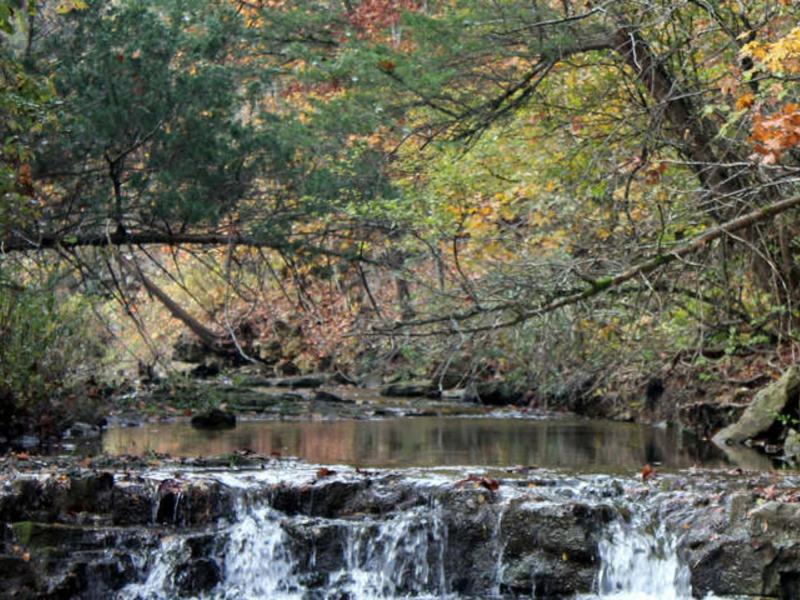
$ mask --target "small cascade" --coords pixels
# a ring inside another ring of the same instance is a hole
[[[264,481],[257,478],[224,482],[237,496],[232,513],[200,530],[179,531],[144,549],[136,563],[141,581],[127,585],[117,596],[120,600],[156,600],[185,597],[213,600],[314,600],[455,599],[536,597],[581,598],[585,600],[691,600],[691,572],[679,556],[679,535],[669,529],[665,503],[671,496],[651,495],[644,502],[628,499],[621,485],[610,479],[543,479],[535,488],[509,485],[490,495],[482,486],[391,478],[364,486],[358,478],[325,481],[312,490],[304,473],[295,487],[282,484],[265,495]],[[345,493],[359,499],[352,508],[335,508]],[[385,503],[391,492],[408,499],[400,504]],[[187,574],[202,576],[197,586],[187,585]]]
[[[344,569],[331,575],[331,586],[353,598],[373,599],[412,596],[416,598],[428,596],[441,597],[446,591],[444,552],[446,545],[446,534],[437,508],[425,507],[413,508],[381,522],[360,524],[347,530]]]
[[[604,539],[600,541],[598,548],[602,564],[598,577],[599,598],[612,598],[616,600],[690,600],[692,597],[689,568],[679,560],[677,553],[677,536],[667,530],[662,521],[654,525],[646,514],[637,514],[627,523],[617,520],[610,524]]]
[[[224,588],[217,597],[236,599],[249,599],[269,598],[277,600],[291,600],[301,597],[303,587],[295,575],[296,565],[290,550],[289,538],[280,524],[279,517],[268,507],[260,507],[250,511],[231,529],[227,546],[224,553],[225,561]]]
[[[148,565],[144,560],[139,566],[148,574],[144,582],[130,584],[117,593],[116,600],[158,600],[174,595],[173,579],[176,566],[186,559],[188,550],[184,539],[178,536],[167,536],[161,540],[159,550],[150,554],[151,560]]]

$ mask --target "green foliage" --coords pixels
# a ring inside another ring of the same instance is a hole
[[[16,47],[19,37],[24,34],[24,20],[25,12],[20,10],[18,2],[3,0],[0,4],[0,235],[5,234],[11,226],[31,219],[33,215],[30,162],[32,158],[32,137],[41,131],[50,118],[47,107],[52,97],[52,86],[47,78],[33,74],[23,60]]]
[[[83,380],[96,371],[101,342],[92,338],[89,306],[78,297],[65,298],[48,284],[33,287],[21,288],[8,282],[0,281],[0,351],[0,397],[6,410],[10,407],[14,413],[35,413],[48,410],[68,394],[79,389]]]

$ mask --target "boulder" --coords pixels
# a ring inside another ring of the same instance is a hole
[[[713,438],[715,442],[720,445],[727,443],[741,443],[766,433],[773,425],[778,417],[793,404],[796,404],[800,393],[800,367],[793,366],[787,370],[781,378],[759,391],[738,421],[718,432]]]
[[[192,427],[200,429],[214,430],[236,428],[236,416],[232,413],[215,408],[205,413],[193,416],[191,420]]]

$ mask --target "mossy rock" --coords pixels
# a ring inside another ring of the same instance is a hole
[[[713,440],[718,443],[741,443],[765,433],[770,429],[777,419],[792,403],[796,403],[800,394],[800,368],[793,366],[787,370],[782,377],[759,391],[738,421],[717,433]]]

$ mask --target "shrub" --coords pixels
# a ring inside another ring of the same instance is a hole
[[[83,385],[95,369],[100,354],[98,341],[91,334],[89,306],[79,297],[62,298],[55,289],[48,287],[20,287],[0,280],[0,417],[8,433],[17,433],[45,414],[55,417],[64,417],[64,400],[72,400],[83,391]]]

